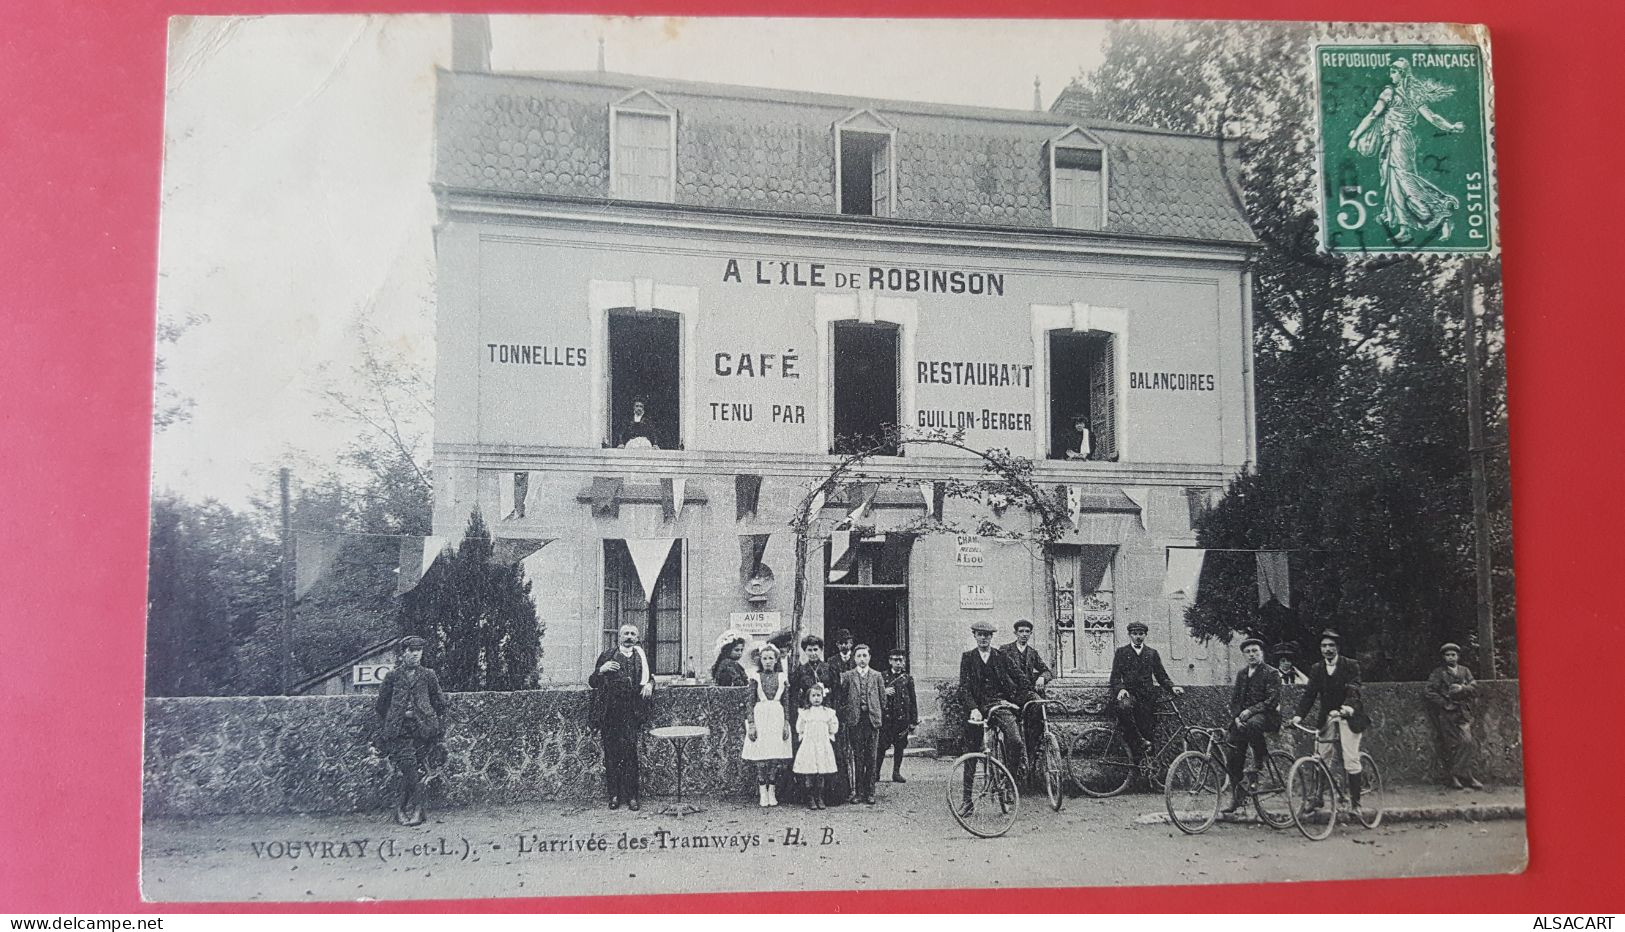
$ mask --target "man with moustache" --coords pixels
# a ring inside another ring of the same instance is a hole
[[[1318,720],[1317,754],[1329,769],[1337,766],[1336,758],[1341,756],[1349,790],[1351,807],[1357,814],[1361,807],[1361,765],[1359,753],[1364,717],[1361,695],[1361,677],[1358,664],[1354,659],[1340,655],[1341,636],[1328,628],[1321,633],[1319,645],[1323,660],[1305,671],[1309,681],[1302,691],[1292,723],[1296,726],[1319,701],[1320,708]],[[1324,805],[1324,799],[1309,801],[1311,811]]]
[[[624,802],[631,811],[639,811],[640,766],[639,761],[639,738],[648,700],[652,696],[653,682],[647,657],[639,645],[640,633],[636,625],[626,624],[618,630],[617,645],[600,654],[588,682],[593,691],[593,724],[602,734],[607,787],[611,809],[617,809]]]
[[[1145,644],[1148,626],[1139,620],[1127,625],[1130,644],[1116,649],[1109,678],[1108,689],[1137,773],[1142,759],[1151,750],[1159,688],[1181,696],[1184,690],[1172,682],[1157,651]]]
[[[1262,770],[1268,754],[1266,736],[1279,730],[1281,719],[1280,712],[1281,684],[1278,672],[1264,663],[1264,644],[1259,638],[1247,638],[1240,647],[1248,665],[1238,673],[1232,692],[1230,707],[1232,718],[1228,728],[1226,757],[1232,789],[1232,798],[1222,811],[1229,814],[1240,808],[1246,795],[1244,784],[1244,769],[1248,748],[1252,749],[1255,768]]]

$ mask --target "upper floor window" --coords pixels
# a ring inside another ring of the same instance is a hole
[[[1056,227],[1091,230],[1101,229],[1105,226],[1107,186],[1106,148],[1093,137],[1074,126],[1050,143],[1050,180],[1053,221]]]
[[[836,125],[837,179],[840,212],[847,215],[891,217],[895,198],[895,128],[868,110],[860,110]]]
[[[632,449],[682,449],[680,432],[681,386],[680,322],[678,315],[662,311],[638,312],[631,309],[614,309],[608,316],[609,380],[609,426],[611,446]]]
[[[676,111],[655,95],[646,91],[637,91],[612,105],[610,117],[611,193],[614,197],[641,201],[672,202],[675,184]]]

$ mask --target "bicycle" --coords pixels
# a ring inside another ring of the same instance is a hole
[[[1330,836],[1347,799],[1346,780],[1337,777],[1316,752],[1322,742],[1316,729],[1294,722],[1293,727],[1316,738],[1311,753],[1296,758],[1289,773],[1287,787],[1293,821],[1307,839],[1319,841]],[[1370,830],[1379,827],[1383,817],[1384,784],[1379,767],[1369,753],[1360,751],[1361,774],[1349,775],[1342,766],[1336,770],[1345,777],[1357,776],[1361,781],[1361,806],[1352,812],[1359,822]],[[1346,727],[1340,715],[1333,713],[1329,718],[1338,728]],[[1337,742],[1335,730],[1332,741]]]
[[[1095,725],[1074,734],[1066,755],[1067,773],[1088,796],[1100,798],[1116,796],[1127,789],[1135,772],[1135,766],[1119,721],[1114,718],[1110,725]],[[1157,711],[1156,716],[1177,718],[1178,727],[1161,747],[1142,756],[1139,769],[1146,782],[1160,791],[1164,788],[1167,768],[1181,752],[1192,750],[1192,732],[1201,730],[1189,724],[1176,701],[1169,696],[1164,699],[1171,712]],[[1108,707],[1107,702],[1084,708],[1089,714],[1097,714]]]
[[[1016,781],[1004,761],[1003,740],[998,727],[990,727],[990,719],[970,719],[967,724],[983,729],[981,750],[963,754],[954,761],[945,790],[946,802],[951,815],[962,828],[979,837],[988,838],[1004,835],[1014,824],[1019,811],[1020,795]],[[992,708],[993,714],[1004,708],[1015,709],[1014,704],[1000,701]]]
[[[1202,750],[1187,750],[1174,759],[1167,773],[1164,791],[1166,808],[1172,821],[1182,832],[1193,835],[1203,833],[1217,821],[1224,792],[1229,788],[1228,749],[1223,728],[1191,728],[1187,733],[1191,738],[1199,735],[1206,745]],[[1258,770],[1248,771],[1243,792],[1250,797],[1260,820],[1273,829],[1282,829],[1294,823],[1287,788],[1293,758],[1284,751],[1270,750]]]
[[[1059,734],[1049,725],[1047,710],[1052,706],[1065,710],[1065,704],[1057,699],[1037,698],[1023,702],[1018,719],[1023,727],[1030,708],[1034,706],[1042,724],[1038,748],[1029,748],[1029,774],[1034,783],[1042,780],[1049,804],[1053,811],[1058,812],[1065,806],[1064,786],[1070,775],[1066,758],[1062,751]]]

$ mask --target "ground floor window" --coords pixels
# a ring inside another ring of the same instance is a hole
[[[843,628],[852,632],[855,642],[871,646],[871,667],[886,670],[888,653],[895,648],[908,649],[908,569],[912,535],[892,534],[883,541],[853,541],[847,554],[838,554],[827,548],[823,620],[827,651],[833,651],[834,633]]]
[[[1050,434],[1049,459],[1115,460],[1116,456],[1115,344],[1112,335],[1105,332],[1059,330],[1049,333]]]
[[[635,624],[642,633],[642,645],[655,675],[676,675],[684,672],[683,623],[683,569],[684,541],[679,539],[672,542],[652,586],[652,593],[647,593],[628,545],[623,539],[603,541],[604,581],[602,650],[615,645],[618,629],[625,624]]]
[[[680,413],[681,409],[680,317],[673,313],[615,310],[608,316],[609,370],[609,434],[611,447],[681,449]]]

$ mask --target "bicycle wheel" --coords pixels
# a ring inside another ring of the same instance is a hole
[[[1019,810],[1020,796],[1015,780],[1004,765],[988,755],[979,752],[963,755],[954,761],[945,789],[945,798],[949,811],[961,827],[976,836],[987,838],[1004,835],[1015,822]]]
[[[1064,783],[1066,776],[1066,764],[1059,740],[1054,732],[1046,729],[1042,736],[1039,761],[1046,793],[1052,810],[1058,812],[1063,808],[1065,800]]]
[[[1257,784],[1252,795],[1255,808],[1260,820],[1274,829],[1283,829],[1293,824],[1292,807],[1288,791],[1288,777],[1294,760],[1286,751],[1275,750],[1269,752],[1267,760],[1257,776]]]
[[[1119,732],[1109,727],[1098,726],[1085,730],[1074,736],[1070,744],[1067,764],[1076,781],[1086,794],[1095,797],[1111,797],[1123,792],[1128,786],[1134,770],[1126,743]]]
[[[1385,788],[1381,773],[1374,759],[1367,753],[1362,751],[1360,757],[1362,772],[1358,775],[1349,775],[1351,779],[1361,779],[1361,805],[1355,816],[1369,830],[1381,825],[1384,813],[1384,792]]]
[[[1307,839],[1319,841],[1329,837],[1336,825],[1338,792],[1330,772],[1318,757],[1308,756],[1297,759],[1289,771],[1287,787],[1293,821]]]
[[[1226,781],[1224,768],[1207,754],[1199,751],[1187,751],[1178,756],[1168,770],[1164,792],[1166,808],[1173,823],[1184,833],[1193,835],[1205,832],[1217,818],[1220,801]]]

